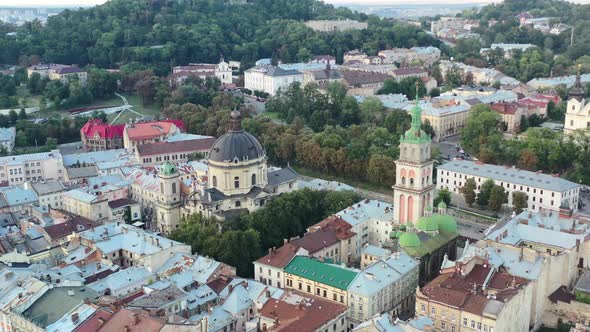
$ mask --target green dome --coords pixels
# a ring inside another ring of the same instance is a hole
[[[454,218],[448,215],[444,214],[438,214],[434,216],[433,217],[438,225],[438,227],[439,231],[447,233],[456,233],[458,232],[457,223]]]
[[[176,171],[176,169],[171,163],[167,162],[161,166],[161,170],[162,174],[168,176],[174,174]]]
[[[417,234],[413,233],[403,233],[399,238],[399,245],[403,247],[416,247],[420,246],[421,243],[419,238]]]
[[[432,207],[428,206],[425,208],[425,211],[430,212],[432,212]]]
[[[438,230],[438,224],[436,220],[432,217],[422,217],[417,221],[416,228],[417,228],[422,231],[427,232],[433,232]]]
[[[445,209],[447,208],[447,204],[443,201],[441,200],[439,204],[438,205],[438,209]]]

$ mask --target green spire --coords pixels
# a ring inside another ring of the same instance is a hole
[[[416,98],[414,107],[411,109],[410,114],[412,118],[411,124],[411,128],[402,136],[401,141],[408,143],[415,143],[419,144],[427,142],[431,140],[425,132],[421,128],[421,116],[422,110],[419,105],[419,84],[420,83],[416,82]]]

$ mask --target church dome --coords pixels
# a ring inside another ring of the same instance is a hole
[[[217,139],[210,150],[209,156],[209,160],[220,162],[246,161],[260,158],[266,156],[263,148],[259,141],[253,136],[243,130],[241,126],[242,118],[241,114],[238,110],[231,111],[230,120],[230,126],[229,131]]]
[[[415,233],[409,233],[407,232],[402,234],[399,238],[399,242],[398,242],[401,247],[416,247],[420,246],[421,242],[417,234]]]
[[[422,231],[427,232],[433,232],[438,230],[438,224],[434,217],[430,216],[432,217],[422,217],[418,219],[416,226],[416,228]]]
[[[169,176],[175,173],[176,171],[176,167],[170,163],[168,162],[164,163],[160,168],[162,175]]]
[[[439,231],[447,233],[456,233],[458,232],[457,223],[454,218],[448,215],[444,214],[437,214],[432,217],[437,221]]]

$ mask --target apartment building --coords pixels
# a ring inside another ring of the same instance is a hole
[[[27,181],[35,182],[52,179],[55,180],[64,180],[65,169],[63,164],[62,157],[59,150],[53,150],[49,152],[0,157],[0,182],[10,185],[15,185],[22,184]]]
[[[265,92],[272,96],[276,94],[279,90],[284,90],[295,82],[303,82],[303,74],[297,70],[286,70],[276,66],[268,65],[263,65],[261,66],[257,66],[249,69],[244,72],[244,87],[252,91],[260,91]]]
[[[333,32],[351,30],[363,30],[368,28],[368,22],[361,22],[354,20],[347,19],[345,20],[316,20],[306,21],[305,24],[308,27],[316,31],[325,32]]]

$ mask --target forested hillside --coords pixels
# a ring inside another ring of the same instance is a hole
[[[103,5],[83,10],[66,11],[55,17],[50,18],[46,26],[33,22],[17,29],[17,36],[0,35],[0,63],[22,63],[28,60],[22,56],[38,55],[44,62],[71,63],[82,65],[93,64],[100,67],[115,67],[135,62],[153,67],[157,73],[167,73],[171,66],[193,62],[216,62],[222,53],[226,58],[243,62],[246,67],[261,57],[274,57],[286,62],[307,60],[312,54],[333,54],[340,58],[348,50],[359,48],[373,54],[381,49],[397,46],[436,45],[440,44],[418,28],[356,13],[347,9],[334,7],[315,0],[254,0],[242,5],[220,0],[113,0]],[[369,30],[329,34],[315,32],[301,24],[307,19],[323,19],[348,18],[369,21]],[[15,27],[1,26],[0,32],[13,31]]]
[[[583,65],[586,72],[590,72],[590,17],[590,4],[582,5],[565,1],[551,0],[506,0],[499,4],[493,4],[483,7],[481,11],[464,11],[463,16],[480,20],[480,28],[474,31],[481,34],[481,40],[473,39],[464,40],[457,44],[455,51],[456,58],[462,61],[472,58],[478,58],[480,47],[489,47],[491,43],[530,43],[539,47],[541,51],[532,58],[528,57],[520,63],[518,56],[512,63],[502,64],[501,70],[509,75],[527,80],[533,77],[549,76],[551,72],[556,76],[573,73],[576,63]],[[531,27],[520,27],[516,15],[527,11],[535,17],[551,17],[556,22],[564,23],[574,28],[573,44],[571,44],[571,29],[567,29],[558,35],[545,34]],[[538,62],[535,72],[530,75],[519,75],[530,69],[525,67],[530,62]],[[489,27],[489,22],[493,20],[498,21],[495,25]],[[500,64],[492,61],[491,65],[496,66]],[[544,67],[539,63],[545,63]]]

